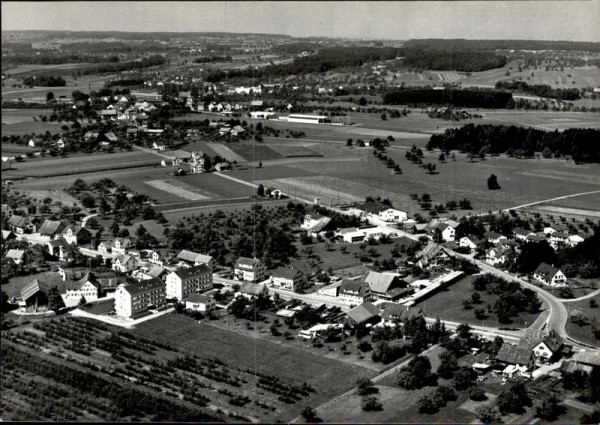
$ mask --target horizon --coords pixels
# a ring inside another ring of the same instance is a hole
[[[303,1],[275,2],[268,1],[220,2],[96,2],[2,2],[2,32],[19,31],[48,31],[147,33],[219,33],[281,35],[296,38],[334,38],[377,40],[440,39],[564,41],[600,42],[600,0],[556,1],[505,1],[401,2],[307,2]]]

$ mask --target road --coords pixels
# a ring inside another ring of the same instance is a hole
[[[572,299],[558,299],[563,303],[569,303],[576,302],[591,298],[595,296],[600,294],[600,289],[596,290],[591,293],[581,297]]]
[[[505,212],[512,210],[529,207],[530,206],[546,203],[569,198],[593,194],[600,193],[600,189],[595,191],[592,191],[574,194],[562,196],[535,202],[525,204],[513,207],[503,210]]]

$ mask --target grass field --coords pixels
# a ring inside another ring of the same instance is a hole
[[[572,337],[583,342],[599,347],[600,347],[600,340],[596,339],[592,333],[594,325],[600,326],[600,307],[590,308],[590,298],[579,302],[565,303],[571,315],[577,309],[586,320],[588,324],[582,325],[574,324],[570,318],[567,322],[566,329],[568,334]],[[600,306],[600,296],[596,296],[591,299],[595,300],[596,304]]]
[[[16,135],[37,134],[41,134],[47,131],[53,134],[62,133],[64,132],[61,127],[65,124],[64,123],[32,121],[24,121],[8,124],[2,123],[2,135]]]
[[[289,380],[298,384],[306,381],[317,390],[315,394],[298,404],[292,405],[281,415],[280,420],[290,420],[298,415],[305,405],[317,405],[351,388],[360,376],[370,377],[374,375],[373,371],[306,352],[279,345],[258,339],[245,337],[233,332],[223,330],[207,325],[200,325],[194,321],[180,316],[167,315],[152,321],[140,324],[133,334],[169,343],[184,350],[203,357],[216,357],[238,368],[254,370],[261,373],[274,374],[284,380]]]
[[[473,277],[467,277],[455,283],[448,288],[437,293],[425,300],[416,304],[415,308],[421,308],[427,317],[438,317],[442,320],[446,320],[474,325],[490,327],[501,327],[506,325],[498,322],[495,314],[489,314],[485,320],[480,320],[476,319],[473,312],[475,308],[486,308],[487,303],[494,305],[498,297],[484,292],[480,292],[482,303],[478,305],[474,305],[473,309],[465,310],[462,305],[463,299],[469,299],[474,291],[472,284]],[[539,314],[522,313],[518,316],[511,319],[513,320],[509,327],[526,328],[533,323]]]
[[[199,200],[209,199],[209,197],[202,194],[199,194],[197,189],[185,184],[180,181],[172,180],[152,180],[144,182],[152,187],[185,199],[194,201]]]
[[[2,109],[2,114],[1,120],[2,124],[11,124],[23,122],[29,122],[33,121],[33,117],[39,118],[39,115],[49,115],[52,113],[52,109]]]

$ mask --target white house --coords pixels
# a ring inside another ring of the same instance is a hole
[[[259,282],[265,279],[265,273],[266,269],[264,264],[261,260],[254,258],[240,257],[237,261],[234,267],[234,276],[235,280],[239,280],[251,282]]]
[[[468,248],[472,250],[476,249],[483,241],[483,239],[478,237],[474,235],[469,235],[461,238],[460,238],[459,242],[459,246]]]
[[[165,284],[158,279],[151,279],[135,283],[125,284],[119,285],[115,293],[115,310],[117,315],[123,317],[132,318],[146,311],[152,307],[162,307],[166,302],[165,291]]]
[[[79,280],[66,282],[66,292],[64,296],[65,300],[72,300],[78,302],[83,296],[86,302],[95,301],[100,297],[101,286],[88,272],[81,278]]]
[[[445,221],[434,220],[428,224],[425,229],[426,232],[431,239],[434,239],[437,233],[441,234],[441,238],[443,242],[450,242],[455,240],[455,228],[457,227],[457,223],[449,220]]]
[[[12,260],[16,265],[20,265],[25,259],[26,258],[25,251],[16,249],[10,249],[5,256],[5,258],[8,258]]]
[[[406,212],[405,212],[390,208],[386,210],[379,212],[379,218],[387,222],[402,222],[406,221],[408,217]]]
[[[500,244],[503,240],[507,240],[507,236],[502,235],[495,232],[489,231],[484,234],[487,241],[495,245]]]
[[[113,243],[109,241],[104,241],[99,244],[97,250],[102,254],[110,254],[112,251]]]
[[[303,287],[306,282],[306,276],[297,269],[280,267],[273,272],[272,271],[271,279],[271,283],[276,287],[294,292],[298,292],[299,289]]]
[[[193,252],[187,250],[183,250],[177,255],[177,259],[186,264],[191,265],[197,266],[201,264],[205,264],[209,266],[213,270],[216,268],[217,264],[216,260],[212,256]]]
[[[563,272],[556,268],[552,266],[542,262],[536,269],[534,272],[533,277],[540,282],[550,286],[566,286],[567,282],[566,277]]]
[[[573,247],[584,241],[584,238],[579,235],[572,235],[568,236],[567,244],[572,247]]]
[[[123,238],[118,238],[114,240],[112,247],[112,253],[114,254],[118,254],[122,255],[127,254],[128,250],[132,248],[133,244],[131,240],[126,238],[122,239]]]
[[[510,249],[502,248],[498,247],[494,247],[486,250],[486,260],[485,260],[488,264],[493,265],[504,263],[508,260],[508,256],[511,252]]]
[[[197,266],[181,268],[170,273],[166,279],[166,296],[170,299],[174,298],[182,300],[191,294],[212,289],[213,285],[213,280],[212,269],[205,264]]]
[[[338,298],[341,302],[357,305],[362,303],[371,299],[371,290],[368,283],[364,282],[355,281],[347,279],[343,279],[339,289]]]
[[[117,270],[123,273],[127,273],[132,271],[137,267],[137,263],[134,257],[129,255],[118,255],[114,258],[112,266],[113,270]]]
[[[203,313],[208,313],[214,309],[216,305],[216,301],[212,298],[206,295],[202,294],[190,294],[185,300],[185,304],[186,308],[191,310],[196,311]]]

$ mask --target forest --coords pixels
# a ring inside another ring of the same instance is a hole
[[[34,86],[49,87],[60,87],[66,85],[66,81],[62,77],[58,76],[50,76],[42,75],[38,77],[32,76],[27,76],[23,78],[23,84],[30,87]]]
[[[490,90],[468,89],[448,89],[439,90],[431,88],[414,88],[404,88],[386,93],[383,97],[383,103],[395,105],[401,104],[422,105],[449,105],[461,107],[488,108],[505,108],[513,96],[509,93]]]
[[[505,56],[500,55],[490,52],[459,50],[450,49],[446,50],[426,49],[407,49],[404,53],[404,65],[408,67],[415,68],[433,70],[451,70],[463,72],[477,72],[501,67],[505,65],[507,61]]]
[[[483,150],[485,153],[494,154],[506,153],[510,156],[521,157],[532,157],[539,151],[545,158],[571,156],[575,163],[600,163],[600,146],[597,142],[600,138],[600,129],[567,129],[562,132],[557,131],[549,132],[533,128],[499,125],[481,125],[467,124],[460,128],[448,129],[442,134],[433,134],[427,144],[427,148],[439,148],[445,150],[456,149],[465,152],[476,154]]]
[[[530,85],[522,81],[498,81],[495,86],[496,89],[503,90],[507,90],[531,94],[542,97],[553,98],[570,101],[576,100],[580,98],[580,92],[578,88],[569,89],[553,88],[548,85]]]
[[[449,50],[453,49],[464,50],[509,50],[513,49],[518,50],[562,50],[577,51],[600,52],[600,43],[596,42],[566,41],[521,40],[477,40],[455,39],[417,39],[407,41],[404,46],[406,48],[434,48],[440,50]]]

